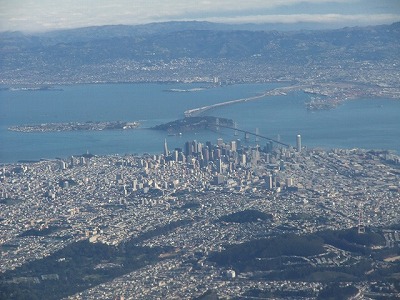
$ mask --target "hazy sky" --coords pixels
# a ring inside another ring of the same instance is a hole
[[[138,24],[176,20],[197,20],[230,23],[292,23],[303,22],[330,23],[339,27],[360,25],[387,24],[400,20],[400,0],[267,0],[59,0],[0,0],[0,31],[16,30],[25,31],[45,31],[53,29],[70,28],[111,24]]]

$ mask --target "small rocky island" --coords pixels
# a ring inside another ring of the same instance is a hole
[[[233,120],[224,118],[219,118],[211,116],[199,116],[195,117],[188,117],[152,127],[151,129],[168,131],[170,133],[177,133],[197,130],[210,129],[214,129],[219,126],[224,127],[233,127],[234,123]]]
[[[29,125],[19,125],[10,127],[7,129],[11,131],[24,132],[44,132],[67,131],[90,131],[113,130],[117,130],[134,129],[140,126],[140,123],[136,121],[132,122],[112,121],[114,122],[95,122],[89,121],[84,123],[80,122],[54,123],[49,123]]]

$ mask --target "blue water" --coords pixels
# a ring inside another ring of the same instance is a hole
[[[0,162],[16,162],[20,160],[33,160],[44,158],[65,157],[84,153],[88,150],[93,154],[162,153],[164,137],[168,140],[169,148],[182,147],[186,140],[215,141],[220,135],[225,139],[233,139],[233,133],[225,131],[218,133],[208,131],[184,133],[182,137],[172,137],[163,132],[144,129],[154,125],[182,118],[184,110],[229,100],[252,96],[264,91],[280,86],[279,84],[250,84],[226,86],[185,93],[165,92],[166,89],[187,89],[203,86],[199,84],[100,84],[98,85],[81,85],[61,86],[62,91],[0,91]],[[254,131],[258,127],[260,134],[274,138],[280,135],[281,141],[291,144],[295,144],[295,135],[301,134],[304,145],[312,147],[335,147],[346,148],[391,149],[400,152],[400,101],[376,99],[364,99],[348,102],[334,110],[314,112],[310,112],[305,109],[304,102],[310,99],[301,91],[284,96],[274,96],[211,110],[207,114],[235,119],[239,128]],[[141,121],[143,129],[123,131],[89,131],[67,132],[23,133],[7,131],[8,127],[14,125],[78,121]]]

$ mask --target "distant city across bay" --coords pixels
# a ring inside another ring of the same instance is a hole
[[[183,118],[185,111],[237,99],[255,97],[273,89],[286,86],[285,83],[244,84],[216,86],[199,83],[172,83],[168,84],[102,84],[59,86],[53,89],[41,90],[13,90],[1,89],[0,94],[0,163],[10,163],[22,160],[35,160],[78,155],[88,151],[94,154],[161,153],[165,137],[172,148],[181,146],[183,140],[209,140],[214,142],[220,137],[227,139],[244,139],[244,135],[234,136],[233,130],[223,129],[219,131],[197,130],[174,135],[164,132],[147,129],[153,126]],[[312,95],[296,90],[285,94],[267,95],[252,101],[245,101],[224,106],[217,106],[205,112],[204,115],[232,119],[240,129],[252,132],[258,130],[259,134],[295,146],[297,133],[303,136],[303,145],[308,147],[384,149],[400,152],[400,119],[400,102],[392,99],[358,99],[345,102],[332,109],[313,111],[307,110],[307,105],[312,99]],[[11,127],[33,124],[78,122],[107,122],[116,120],[126,122],[134,120],[140,122],[140,128],[128,131],[120,130],[41,132],[18,132],[6,130]],[[190,90],[190,93],[171,93],[170,90]],[[254,137],[250,137],[248,143],[255,143]]]

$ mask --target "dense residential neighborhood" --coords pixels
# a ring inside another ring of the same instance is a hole
[[[367,246],[373,249],[397,249],[400,242],[399,231],[390,227],[399,223],[400,176],[400,157],[387,151],[345,150],[338,149],[324,150],[303,148],[299,140],[296,148],[272,147],[272,143],[267,143],[265,147],[240,145],[240,140],[225,142],[219,138],[217,144],[188,141],[184,147],[169,151],[165,141],[163,154],[136,156],[95,156],[88,154],[67,159],[47,160],[34,163],[4,164],[0,172],[1,184],[1,268],[3,283],[29,282],[39,285],[42,280],[36,274],[7,277],[24,264],[50,257],[66,246],[86,240],[93,244],[103,244],[118,248],[129,240],[141,247],[166,249],[160,260],[75,295],[71,299],[96,298],[111,298],[117,295],[135,295],[141,298],[169,296],[184,298],[214,290],[220,295],[239,295],[254,289],[269,290],[304,290],[313,298],[325,287],[324,283],[311,280],[256,280],[260,272],[233,270],[210,260],[209,254],[223,252],[228,245],[239,245],[257,239],[273,238],[283,234],[307,235],[327,230],[342,230],[353,228],[361,234],[374,228],[379,228],[380,243]],[[364,261],[363,256],[326,243],[323,253],[302,257],[302,263],[315,268],[335,268],[353,266]],[[381,260],[371,259],[371,273],[398,263],[389,259]],[[353,284],[364,293],[371,292],[371,284],[358,280]],[[119,268],[116,263],[104,261],[95,268]],[[232,213],[238,221],[229,221]],[[240,213],[248,212],[246,219]],[[56,274],[58,280],[64,280]]]

